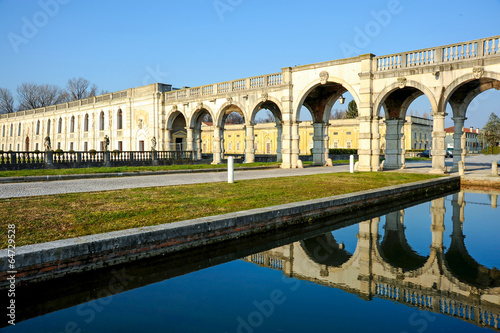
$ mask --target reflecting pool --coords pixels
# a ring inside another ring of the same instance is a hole
[[[294,235],[276,242],[235,245],[233,252],[194,253],[172,262],[164,262],[167,258],[140,264],[114,268],[99,274],[100,283],[92,281],[91,275],[71,278],[73,282],[46,284],[22,299],[26,306],[26,319],[14,326],[4,328],[4,332],[364,332],[469,332],[500,331],[500,244],[500,211],[496,207],[497,197],[493,194],[461,192],[376,217],[335,226],[301,235]]]

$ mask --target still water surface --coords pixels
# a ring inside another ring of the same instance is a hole
[[[110,295],[20,322],[14,327],[5,328],[4,332],[419,332],[481,332],[498,331],[500,318],[500,244],[500,210],[492,208],[492,194],[462,192],[335,230],[313,236],[236,260],[177,276],[122,292],[110,284],[92,291],[94,295]],[[126,268],[113,274],[125,285],[136,283],[146,277]],[[168,270],[168,268],[149,267],[151,274],[159,273],[155,269]]]

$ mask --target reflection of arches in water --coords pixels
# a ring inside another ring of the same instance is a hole
[[[348,261],[353,255],[345,250],[343,244],[339,244],[330,232],[322,235],[301,241],[300,243],[305,252],[311,260],[319,264],[334,267],[339,267]]]
[[[386,219],[384,236],[381,243],[378,245],[380,254],[386,262],[405,271],[411,271],[416,270],[424,266],[429,257],[419,255],[416,251],[413,250],[406,239],[403,222],[403,215],[400,210],[386,215]]]
[[[444,264],[451,274],[459,280],[459,281],[464,282],[476,287],[483,288],[489,288],[500,287],[500,271],[496,268],[490,269],[478,263],[475,259],[471,257],[465,245],[463,232],[461,222],[457,219],[455,219],[453,225],[453,230],[451,243],[449,248],[444,257]]]

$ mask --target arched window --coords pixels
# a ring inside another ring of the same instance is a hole
[[[22,126],[21,128],[21,124],[19,121],[18,128],[18,136],[21,136],[21,132]]]
[[[71,117],[70,126],[70,133],[74,133],[75,129],[75,117],[73,116]]]
[[[47,135],[51,135],[50,134],[51,121],[50,118],[47,122]]]
[[[99,126],[99,130],[102,131],[104,130],[104,124],[105,116],[103,111],[101,111],[100,116]]]
[[[117,129],[120,130],[123,128],[123,114],[121,109],[118,109],[117,116]]]
[[[2,133],[2,137],[5,137],[5,125],[3,125]]]
[[[36,135],[39,135],[40,133],[40,120],[37,121],[36,130]]]
[[[63,124],[62,118],[59,118],[58,125],[58,133],[60,134],[62,131],[62,122]]]
[[[12,138],[13,134],[13,124],[11,124],[10,129],[10,135]]]
[[[87,113],[84,118],[84,131],[87,132],[88,132],[89,128],[89,116]]]

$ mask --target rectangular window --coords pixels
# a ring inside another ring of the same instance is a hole
[[[240,151],[240,142],[237,142],[236,145],[236,150],[239,151]]]
[[[123,150],[123,142],[122,141],[118,141],[118,150],[121,151]]]
[[[35,145],[35,150],[38,150],[39,147],[37,142]],[[2,148],[3,150],[3,146],[2,144]]]
[[[74,145],[72,141],[70,144],[70,150],[74,150]]]
[[[351,142],[349,139],[346,143],[346,148],[349,149],[351,148]]]
[[[88,151],[88,142],[84,142],[83,150],[86,151]]]
[[[21,145],[17,144],[17,151],[20,151],[20,146]]]
[[[104,141],[100,141],[100,151],[104,151],[105,149],[105,142]]]
[[[21,124],[19,124],[18,129],[18,136],[21,136]]]
[[[338,132],[335,132],[332,134],[337,135],[338,135]]]
[[[334,141],[333,144],[333,148],[338,148],[338,141]]]
[[[57,149],[61,149],[61,144],[59,141],[57,144]]]
[[[228,144],[228,150],[231,151],[232,149],[232,144],[230,141]]]
[[[347,132],[346,135],[351,135],[351,132]]]
[[[145,147],[144,146],[144,141],[142,140],[140,141],[139,142],[139,151],[144,151]]]

